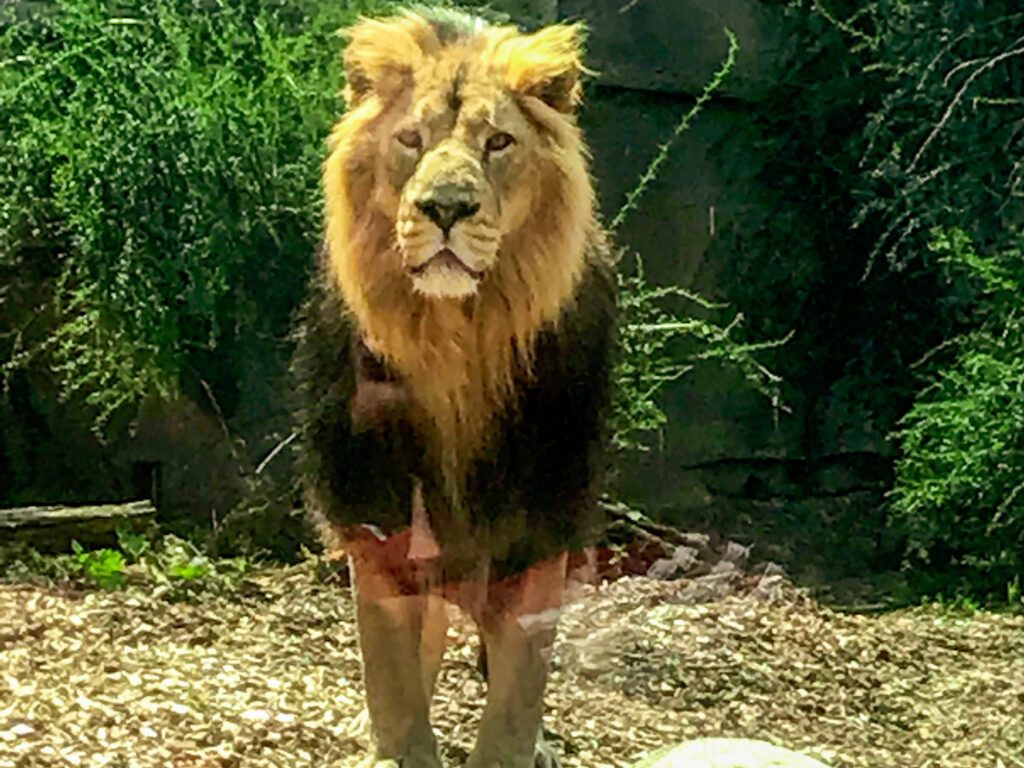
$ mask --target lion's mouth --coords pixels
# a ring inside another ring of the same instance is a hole
[[[470,267],[449,248],[445,247],[440,250],[433,256],[421,264],[410,269],[412,275],[421,275],[429,269],[440,267],[462,272],[479,281],[484,275],[483,271],[475,270]]]

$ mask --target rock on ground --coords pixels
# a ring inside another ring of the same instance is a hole
[[[690,741],[655,753],[641,760],[632,768],[829,768],[822,763],[807,756],[760,741],[742,739],[710,738]]]

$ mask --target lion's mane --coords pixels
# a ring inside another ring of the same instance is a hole
[[[588,261],[604,253],[584,146],[572,112],[579,99],[580,31],[576,26],[556,26],[528,36],[511,27],[475,27],[408,14],[387,21],[363,20],[351,29],[345,56],[349,78],[345,93],[349,108],[329,137],[330,154],[323,167],[328,272],[366,344],[406,381],[412,393],[416,420],[439,454],[449,488],[455,494],[467,463],[483,445],[493,417],[515,399],[515,378],[532,370],[535,340],[542,328],[556,326],[563,311],[572,303]],[[515,182],[532,188],[534,204],[516,231],[502,232],[499,257],[473,297],[460,301],[442,301],[416,293],[400,266],[394,218],[387,213],[393,195],[385,170],[390,114],[408,104],[408,94],[434,91],[444,99],[451,71],[461,67],[478,93],[510,93],[532,130],[516,138],[527,143],[536,163]]]

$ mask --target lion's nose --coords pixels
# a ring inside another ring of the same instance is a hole
[[[415,204],[428,218],[440,228],[446,237],[455,223],[476,213],[480,209],[480,204],[467,199],[442,192],[418,199]]]

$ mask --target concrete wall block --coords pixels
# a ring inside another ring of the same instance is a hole
[[[552,23],[558,19],[558,0],[495,0],[488,5],[495,9],[510,16],[513,22],[522,27],[528,29]]]
[[[590,28],[588,65],[599,72],[601,84],[637,89],[698,94],[725,58],[729,44],[723,28],[728,27],[737,35],[741,47],[736,67],[721,93],[744,99],[757,99],[771,83],[771,72],[782,58],[784,47],[782,17],[784,10],[752,0],[720,0],[714,3],[686,0],[558,0],[558,19],[584,19]]]

